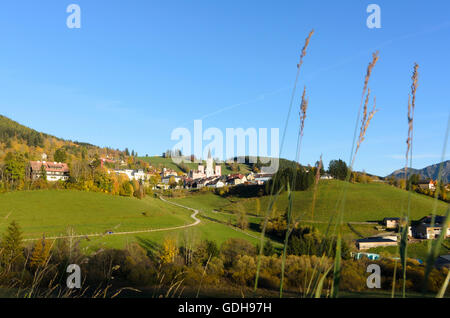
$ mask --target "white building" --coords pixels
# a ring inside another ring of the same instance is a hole
[[[179,176],[166,176],[161,179],[161,182],[165,184],[169,184],[171,179],[172,179],[177,183],[181,180],[183,179]]]
[[[225,184],[222,180],[218,179],[215,180],[207,184],[207,187],[212,188],[220,188],[225,186]]]
[[[273,178],[273,174],[263,174],[259,173],[254,175],[253,176],[253,180],[258,184],[263,184]]]
[[[161,173],[161,178],[163,178],[169,176],[178,176],[178,174],[175,170],[171,169],[163,168],[162,172]]]
[[[127,169],[123,170],[115,170],[115,173],[118,174],[123,174],[127,175],[128,179],[131,180],[137,180],[146,181],[147,179],[147,174],[142,170],[136,170]]]
[[[30,161],[29,168],[29,173],[32,179],[35,180],[41,178],[44,170],[45,170],[46,177],[47,181],[64,181],[68,180],[69,176],[69,169],[66,163],[55,162],[37,161]]]
[[[217,164],[213,168],[214,162],[211,156],[211,152],[209,150],[208,155],[208,157],[206,161],[206,171],[204,165],[200,164],[198,165],[198,169],[196,170],[191,170],[189,173],[189,178],[193,179],[197,179],[208,178],[217,176],[218,177],[222,175],[221,168],[221,166]]]

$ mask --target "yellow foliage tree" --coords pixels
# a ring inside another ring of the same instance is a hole
[[[171,238],[166,238],[163,243],[161,254],[160,259],[161,257],[161,262],[164,264],[173,262],[178,252],[175,240]]]
[[[31,258],[30,263],[30,264],[33,268],[37,268],[45,265],[50,255],[51,245],[51,243],[43,237],[40,241],[39,239],[35,244]]]

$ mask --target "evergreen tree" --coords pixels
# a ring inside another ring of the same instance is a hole
[[[41,165],[40,172],[41,176],[40,177],[41,179],[47,181],[47,173],[44,165]]]
[[[0,243],[0,247],[2,251],[0,255],[0,262],[2,267],[6,267],[14,270],[19,265],[24,263],[23,250],[23,241],[22,232],[18,224],[14,221],[12,221],[3,235]]]
[[[273,256],[271,255],[275,254],[275,249],[271,241],[271,240],[268,239],[265,243],[263,247],[263,254],[266,256]]]
[[[347,176],[348,170],[347,164],[342,160],[340,159],[338,160],[331,160],[329,164],[329,172],[334,178],[342,180],[345,180]]]
[[[54,161],[59,162],[66,162],[67,158],[67,156],[66,152],[64,148],[60,148],[56,150],[54,154]]]

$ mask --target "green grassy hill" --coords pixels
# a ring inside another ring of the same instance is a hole
[[[46,237],[66,236],[70,227],[75,231],[74,235],[103,234],[107,231],[118,232],[138,231],[181,226],[195,222],[190,216],[192,211],[166,203],[157,198],[147,197],[142,200],[92,192],[86,192],[71,190],[36,190],[34,191],[21,191],[4,193],[0,194],[0,234],[4,232],[9,223],[13,220],[17,221],[24,233],[24,239],[33,239],[40,238],[44,233]],[[146,233],[135,233],[119,235],[107,235],[81,239],[81,246],[89,252],[106,247],[122,248],[128,243],[136,241],[143,244],[161,244],[166,237],[176,238],[181,245],[183,240],[195,240],[208,239],[216,241],[219,245],[229,238],[234,237],[246,239],[256,245],[257,241],[252,235],[235,230],[231,227],[210,220],[200,215],[201,223],[189,228]]]
[[[190,217],[191,211],[171,205],[155,198],[147,197],[141,200],[98,193],[67,190],[37,190],[0,193],[0,233],[4,231],[11,220],[16,220],[22,228],[26,239],[34,238],[66,235],[68,228],[73,228],[76,234],[81,235],[97,233],[137,231],[170,227],[190,224],[194,221]],[[219,244],[231,237],[238,237],[246,239],[255,244],[258,242],[260,217],[257,216],[257,201],[260,201],[260,216],[264,214],[269,197],[242,199],[234,197],[224,198],[209,192],[190,194],[183,198],[175,198],[171,200],[200,210],[201,224],[189,228],[157,232],[95,237],[82,241],[82,245],[92,250],[102,247],[122,247],[132,241],[160,243],[167,237],[174,237],[181,243],[186,240],[213,239]],[[348,224],[347,222],[377,221],[389,216],[401,216],[402,209],[406,209],[408,192],[383,184],[349,184],[345,216],[344,238],[350,240],[377,233],[373,224]],[[297,215],[301,215],[304,223],[315,225],[321,232],[325,231],[328,221],[334,210],[335,204],[344,183],[336,180],[324,181],[319,182],[318,197],[313,223],[310,211],[313,190],[294,192],[294,210]],[[432,212],[435,201],[429,197],[413,193],[412,197],[411,214],[414,220]],[[244,209],[249,215],[250,228],[243,232],[232,227],[237,218],[230,213]],[[285,192],[279,198],[276,204],[276,213],[283,213],[287,205],[287,198]],[[449,205],[439,201],[437,205],[437,212],[442,214]]]
[[[350,243],[354,240],[380,233],[376,228],[376,224],[356,224],[352,222],[382,221],[384,217],[397,217],[402,216],[402,212],[406,210],[408,199],[408,192],[385,184],[372,183],[370,184],[348,184],[348,188],[343,228],[343,238]],[[248,220],[251,230],[257,230],[269,203],[269,196],[265,197],[245,199],[234,197],[221,197],[210,192],[202,192],[173,200],[203,211],[203,215],[217,220],[234,224],[236,220],[235,212],[244,210],[249,216]],[[294,212],[296,216],[300,216],[300,223],[318,228],[323,234],[327,229],[329,221],[335,210],[336,203],[345,183],[337,180],[321,180],[319,184],[314,219],[311,213],[311,207],[313,191],[295,191],[294,196]],[[413,193],[411,197],[411,216],[413,220],[418,219],[432,212],[435,200],[427,196]],[[278,199],[275,205],[275,214],[283,214],[287,207],[287,194],[285,191]],[[443,214],[449,205],[444,202],[437,201],[437,214]]]
[[[402,216],[402,212],[406,210],[409,192],[384,184],[379,183],[359,184],[348,183],[348,188],[344,219],[345,222],[357,222],[380,221],[385,217],[397,217]],[[346,182],[336,180],[320,180],[318,188],[314,218],[311,213],[311,208],[313,193],[312,189],[305,191],[297,191],[293,193],[294,203],[294,213],[303,220],[323,222],[328,222],[335,209],[337,201]],[[201,193],[196,195],[190,195],[177,201],[200,209],[217,210],[224,212],[234,212],[243,208],[248,214],[263,216],[270,201],[270,196],[246,199],[231,197],[224,198],[210,193]],[[433,198],[421,194],[411,193],[411,216],[413,221],[431,213],[435,202]],[[287,207],[287,191],[280,195],[275,204],[276,214],[284,213]],[[438,200],[436,213],[444,214],[449,204]],[[260,209],[258,213],[257,201],[259,201]]]
[[[345,222],[381,221],[385,217],[399,217],[406,211],[409,192],[388,185],[379,183],[360,184],[349,183],[348,188],[344,218]],[[321,180],[319,184],[314,215],[314,220],[327,222],[335,210],[336,203],[345,184],[343,181],[333,180]],[[411,219],[418,219],[424,216],[432,213],[435,200],[430,197],[415,193],[411,193]],[[312,220],[311,208],[313,193],[313,189],[305,191],[298,191],[294,193],[294,212],[304,220]],[[240,201],[249,213],[257,214],[256,200],[260,200],[261,212],[262,214],[269,203],[269,197],[263,197],[259,199],[249,199]],[[287,193],[283,193],[278,199],[276,203],[276,211],[283,214],[287,207]],[[448,204],[438,200],[436,212],[442,214],[446,211]],[[232,204],[227,208],[233,208]]]
[[[12,220],[17,221],[23,230],[25,238],[35,238],[40,237],[44,234],[48,236],[56,236],[67,235],[67,228],[72,227],[77,235],[96,233],[103,233],[107,231],[120,232],[169,227],[192,223],[189,211],[175,206],[169,206],[158,199],[148,198],[141,200],[98,193],[69,190],[37,190],[35,191],[19,191],[0,194],[0,232],[4,230],[8,223]]]

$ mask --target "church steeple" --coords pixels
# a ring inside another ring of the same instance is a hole
[[[206,177],[209,177],[214,175],[213,162],[213,160],[211,156],[211,151],[212,150],[208,149],[208,156],[206,164]]]

